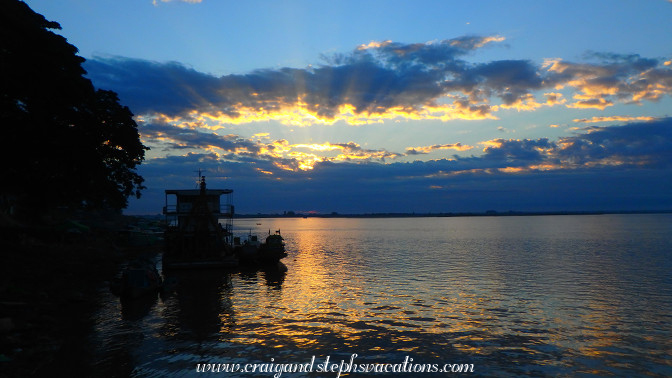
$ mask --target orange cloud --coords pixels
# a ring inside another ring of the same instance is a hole
[[[494,42],[500,42],[505,40],[505,38],[501,36],[489,36],[491,37],[486,37],[473,44],[473,47],[478,48],[482,47],[489,43]],[[450,44],[453,46],[459,46],[461,45],[465,42],[459,39],[455,39],[457,40],[452,40]]]
[[[364,50],[378,48],[386,46],[392,43],[392,41],[391,40],[388,40],[380,42],[374,41],[369,42],[371,43],[359,45],[356,50]]]
[[[510,104],[503,104],[493,107],[493,110],[498,110],[499,108],[506,109],[514,109],[518,111],[533,111],[544,106],[552,107],[553,106],[566,103],[566,101],[561,93],[545,93],[546,102],[537,102],[535,98],[532,94],[529,93],[518,98]]]
[[[333,114],[321,114],[316,110],[312,110],[300,102],[275,104],[271,110],[264,107],[251,107],[240,105],[232,108],[226,113],[220,110],[215,110],[200,112],[195,110],[182,117],[162,114],[145,115],[143,119],[154,119],[162,122],[180,124],[186,126],[206,128],[215,131],[222,128],[224,124],[232,124],[236,125],[273,120],[289,126],[309,126],[318,124],[329,125],[339,122],[343,122],[350,125],[361,125],[379,123],[388,120],[402,119],[411,120],[437,120],[446,121],[459,119],[468,120],[497,119],[490,111],[497,109],[482,103],[472,103],[461,99],[449,104],[430,104],[414,107],[405,107],[399,106],[382,109],[375,111],[357,111],[353,104],[341,104]]]
[[[540,66],[527,59],[495,60],[483,63],[473,63],[462,59],[485,45],[505,40],[500,36],[466,36],[447,40],[408,44],[389,41],[375,41],[360,45],[349,53],[325,57],[325,64],[301,69],[287,68],[256,70],[246,74],[234,74],[218,77],[193,70],[178,63],[159,63],[125,58],[93,59],[86,64],[87,72],[97,86],[118,91],[138,114],[165,118],[162,122],[192,122],[191,127],[202,127],[215,131],[227,124],[240,124],[273,120],[289,126],[327,125],[339,122],[351,125],[361,125],[401,120],[474,120],[497,119],[496,113],[501,110],[534,111],[540,108],[562,105],[572,108],[605,109],[617,103],[640,103],[644,101],[657,101],[672,94],[672,61],[646,58],[637,55],[593,54],[588,58],[599,59],[598,63],[572,63],[558,58],[546,59]],[[171,101],[164,100],[167,92],[174,93]]]
[[[467,145],[463,145],[460,143],[456,143],[454,144],[447,144],[426,146],[410,147],[406,149],[406,154],[408,155],[427,154],[435,150],[446,149],[453,149],[459,151],[466,151],[475,147]]]
[[[503,145],[504,141],[504,139],[493,139],[495,140],[490,140],[481,142],[478,144],[484,145],[486,149],[489,147],[495,148],[499,148]]]
[[[611,122],[622,122],[645,121],[653,121],[659,118],[648,116],[605,116],[599,117],[601,116],[597,116],[587,119],[574,119],[573,122],[580,123],[588,123]]]
[[[581,100],[566,106],[569,108],[588,109],[592,108],[596,109],[603,110],[607,107],[615,105],[612,101],[611,101],[601,97],[597,98],[590,98],[590,96],[581,96],[577,95],[573,97],[578,99],[583,98]]]
[[[594,54],[608,62],[595,64],[565,62],[558,58],[545,60],[541,67],[546,69],[549,76],[547,83],[552,84],[558,90],[568,87],[579,91],[572,97],[578,101],[566,106],[573,108],[594,108],[602,110],[614,104],[614,100],[630,103],[639,103],[643,100],[656,101],[664,96],[672,94],[672,71],[663,67],[670,67],[669,61],[663,62],[661,67],[657,60],[645,59],[638,56],[623,56],[604,54]]]

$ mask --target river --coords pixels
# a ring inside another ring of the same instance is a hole
[[[165,278],[176,283],[172,293],[127,303],[101,289],[95,331],[91,338],[96,371],[111,376],[198,376],[199,364],[218,364],[219,369],[254,367],[255,372],[228,372],[220,376],[311,376],[338,377],[338,371],[328,371],[332,362],[346,368],[353,362],[363,370],[350,370],[350,376],[366,376],[365,368],[379,369],[391,376],[418,376],[423,368],[426,376],[440,376],[437,371],[465,364],[478,376],[616,375],[621,376],[672,375],[672,214],[643,215],[593,215],[420,218],[273,218],[236,220],[235,227],[241,235],[251,231],[261,236],[279,229],[286,240],[288,272],[263,271],[199,271]],[[303,364],[303,372],[278,371]]]

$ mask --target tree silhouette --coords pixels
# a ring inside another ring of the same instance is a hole
[[[82,66],[85,59],[77,55],[78,50],[63,37],[50,31],[61,27],[58,23],[47,20],[24,3],[17,0],[0,0],[0,125],[2,132],[0,139],[0,176],[4,183],[0,189],[0,194],[17,198],[24,209],[32,207],[34,210],[66,205],[103,207],[117,209],[126,207],[129,195],[140,196],[144,179],[134,170],[143,161],[146,148],[140,141],[136,123],[130,110],[120,104],[115,92],[95,89]]]

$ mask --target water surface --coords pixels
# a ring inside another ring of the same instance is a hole
[[[242,235],[251,230],[260,235],[280,229],[286,240],[289,257],[284,259],[288,272],[203,272],[167,277],[177,283],[173,294],[124,304],[106,292],[101,292],[101,309],[96,319],[95,350],[98,371],[132,376],[195,376],[197,363],[308,363],[314,355],[317,363],[329,356],[332,362],[348,361],[356,353],[356,363],[401,363],[407,356],[422,364],[470,363],[477,375],[672,375],[672,215],[613,215],[363,219],[341,218],[286,218],[237,220],[235,225]],[[228,376],[273,376],[269,373],[224,374]],[[336,373],[315,373],[303,375],[336,377]]]

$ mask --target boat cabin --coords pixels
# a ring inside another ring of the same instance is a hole
[[[199,189],[185,189],[181,190],[165,190],[166,202],[163,212],[166,217],[166,225],[184,230],[189,223],[188,220],[196,213],[207,212],[217,219],[228,218],[232,218],[234,209],[230,199],[233,190],[229,189],[207,189],[203,192]],[[226,195],[224,201],[222,201],[222,195]]]
[[[166,256],[171,261],[189,261],[218,259],[232,248],[232,221],[234,209],[231,200],[233,189],[206,189],[205,176],[201,176],[198,189],[165,190],[166,201],[163,210],[166,219]]]

